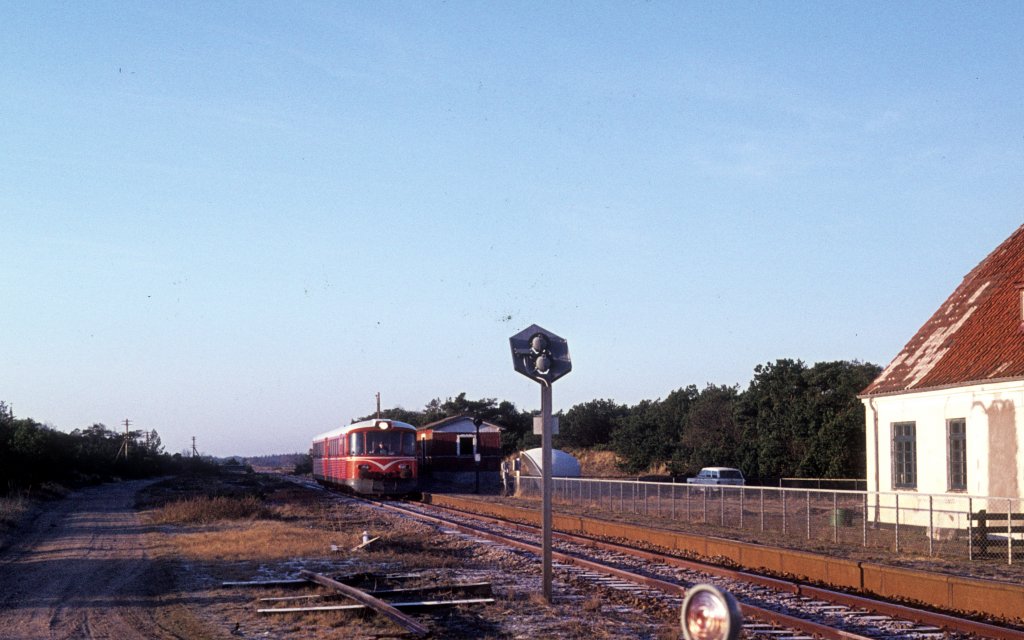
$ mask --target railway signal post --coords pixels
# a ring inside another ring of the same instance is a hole
[[[552,432],[552,385],[554,381],[571,371],[572,365],[566,340],[536,325],[532,325],[510,338],[514,369],[523,375],[541,384],[542,462],[542,492],[543,594],[548,603],[552,602]]]

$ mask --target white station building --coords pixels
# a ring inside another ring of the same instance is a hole
[[[860,397],[866,409],[867,485],[869,492],[1020,498],[1024,489],[1024,225],[967,274],[963,281]]]

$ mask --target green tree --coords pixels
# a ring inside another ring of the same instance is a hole
[[[806,408],[804,365],[800,360],[781,359],[773,363],[755,366],[753,379],[742,396],[738,416],[742,427],[743,459],[742,467],[748,474],[761,478],[775,478],[792,475],[806,453],[809,418]]]
[[[673,471],[693,475],[703,466],[729,466],[742,467],[742,456],[740,448],[742,432],[736,420],[736,407],[739,396],[738,387],[708,385],[691,401],[682,435],[678,461],[682,463],[680,470],[674,465]]]
[[[862,477],[864,462],[864,414],[856,395],[881,371],[877,365],[843,361],[819,363],[808,369],[801,361],[778,360],[774,363],[756,366],[754,380],[740,398],[738,418],[743,432],[743,470],[762,478],[794,477]]]
[[[812,477],[835,478],[862,478],[866,475],[865,432],[865,420],[864,407],[856,395],[881,373],[881,367],[869,363],[836,361],[818,363],[806,372],[809,394],[808,403],[815,427],[812,434],[809,449],[810,453],[802,461],[796,473]]]
[[[618,404],[611,400],[602,400],[598,399],[571,407],[560,421],[560,433],[556,438],[558,446],[588,448],[606,446],[611,442],[612,432],[618,424],[629,412],[629,407]]]
[[[664,400],[651,401],[646,399],[630,409],[628,414],[620,422],[612,434],[611,447],[619,456],[622,469],[631,473],[638,473],[676,458],[684,426],[690,405],[697,395],[696,386],[691,386],[671,392]]]

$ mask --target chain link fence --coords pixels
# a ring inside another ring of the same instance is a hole
[[[577,505],[584,510],[636,515],[689,524],[700,524],[714,529],[746,531],[766,540],[773,538],[783,542],[873,547],[910,555],[957,559],[995,559],[1011,564],[1024,562],[1024,503],[1021,499],[957,495],[744,486],[720,486],[580,478],[553,478],[552,499],[556,504]],[[541,497],[541,477],[523,476],[516,479],[516,496],[530,498]]]

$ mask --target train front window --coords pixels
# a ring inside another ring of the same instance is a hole
[[[399,455],[403,453],[403,446],[405,443],[406,435],[413,436],[410,434],[389,430],[387,431],[371,431],[366,433],[368,451],[373,455],[388,456]]]

